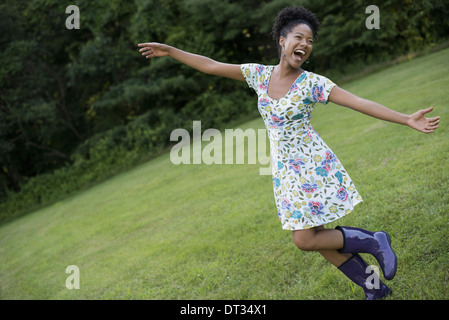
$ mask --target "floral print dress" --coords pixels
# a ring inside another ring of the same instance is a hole
[[[310,122],[313,109],[317,103],[326,104],[330,93],[335,84],[325,77],[306,71],[299,75],[287,94],[281,99],[272,99],[268,94],[268,85],[274,66],[266,66],[258,64],[242,64],[241,70],[250,88],[254,89],[258,96],[258,109],[264,121],[269,136],[272,165],[272,176],[274,195],[279,218],[282,223],[282,228],[286,230],[302,230],[326,224],[342,217],[349,213],[362,199],[348,174],[336,156],[312,127]]]

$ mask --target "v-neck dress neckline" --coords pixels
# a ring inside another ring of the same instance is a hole
[[[289,89],[287,93],[282,97],[278,99],[271,97],[268,91],[270,86],[272,75],[274,70],[276,66],[270,66],[268,67],[267,82],[266,93],[268,98],[274,101],[279,101],[287,97],[290,93],[295,87],[295,85],[300,77],[301,77],[305,74],[306,76],[307,71],[303,69],[303,70],[295,79]]]

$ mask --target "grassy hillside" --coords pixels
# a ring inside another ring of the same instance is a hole
[[[362,299],[363,293],[317,253],[300,252],[293,244],[290,232],[282,230],[276,213],[270,176],[259,174],[260,165],[174,165],[167,154],[90,189],[73,195],[65,200],[6,224],[0,227],[0,298],[5,299]],[[350,110],[330,104],[316,109],[312,117],[313,126],[338,156],[351,176],[364,200],[350,215],[332,224],[350,225],[375,230],[384,229],[390,232],[399,261],[398,273],[394,280],[388,282],[394,293],[389,299],[449,299],[449,197],[449,131],[446,120],[449,116],[449,68],[449,50],[444,50],[390,68],[345,85],[345,89],[405,113],[409,113],[434,105],[433,115],[442,115],[441,127],[434,134],[426,135],[398,125],[379,121]],[[66,268],[74,264],[80,269],[80,290],[66,289]],[[257,119],[239,127],[263,129],[263,120]],[[363,255],[368,261],[374,263],[370,256]]]

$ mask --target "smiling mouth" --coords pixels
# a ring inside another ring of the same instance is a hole
[[[294,51],[294,55],[297,60],[301,60],[302,62],[304,55],[305,57],[305,53],[306,54],[304,50],[298,49]]]

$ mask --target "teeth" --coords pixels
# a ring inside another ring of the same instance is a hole
[[[305,52],[302,50],[295,50],[295,53],[299,53],[303,55],[305,55]]]

